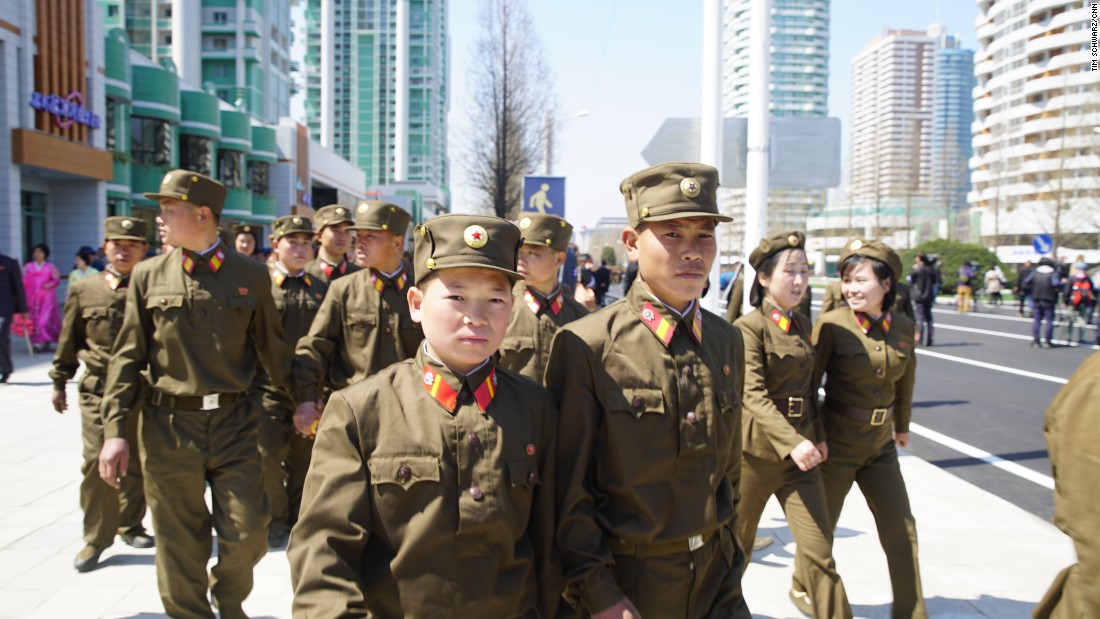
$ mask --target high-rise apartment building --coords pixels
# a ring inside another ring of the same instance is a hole
[[[981,238],[993,246],[1028,246],[1034,234],[1049,233],[1059,247],[1096,248],[1100,242],[1100,138],[1100,90],[1097,86],[1094,51],[1094,8],[1082,0],[1027,2],[1020,0],[980,0],[976,29],[979,49],[975,61],[977,85],[974,91],[973,157],[970,162],[973,187],[968,200],[980,215]]]
[[[159,64],[170,58],[181,80],[197,88],[209,88],[221,99],[237,106],[259,120],[276,125],[281,117],[289,115],[292,90],[290,51],[291,39],[290,0],[99,0],[107,29],[117,27],[125,29],[132,48]]]
[[[306,9],[306,114],[311,136],[364,170],[370,187],[405,182],[422,182],[445,194],[449,181],[446,120],[448,109],[447,77],[448,65],[447,0],[309,0]]]
[[[792,116],[823,117],[827,116],[829,44],[829,0],[773,0],[771,19],[770,72],[770,111],[772,116]],[[723,116],[745,117],[748,113],[750,0],[724,0],[723,55]],[[825,190],[771,189],[769,193],[768,233],[789,229],[803,229],[810,214],[824,207]],[[722,209],[735,220],[722,237],[722,254],[743,252],[745,193],[743,189],[722,190]]]

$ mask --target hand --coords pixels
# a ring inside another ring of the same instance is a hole
[[[315,402],[304,402],[298,406],[293,415],[293,424],[296,433],[305,438],[312,438],[316,435],[311,429],[311,425],[320,417],[324,407],[320,401]]]
[[[815,445],[810,440],[804,439],[791,452],[790,457],[802,471],[808,471],[822,462],[823,460],[822,456]]]
[[[99,473],[101,478],[110,486],[116,489],[120,489],[120,481],[127,473],[130,452],[127,441],[122,438],[110,438],[105,441],[99,457]]]
[[[577,284],[574,297],[577,302],[589,309],[596,309],[595,292],[582,284]]]
[[[67,401],[66,392],[63,390],[53,390],[51,398],[51,402],[54,408],[57,413],[64,413],[67,409]]]
[[[827,461],[828,457],[828,445],[826,441],[823,441],[817,444],[817,449],[821,455],[821,461],[823,462]]]
[[[899,447],[904,448],[908,447],[910,434],[907,432],[894,432],[893,434],[895,443]]]
[[[591,615],[591,619],[640,619],[641,615],[629,599],[624,596],[621,600],[611,607],[603,611]]]

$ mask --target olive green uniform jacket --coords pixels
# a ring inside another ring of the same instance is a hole
[[[452,372],[421,349],[416,356],[331,395],[316,438],[314,462],[307,476],[301,516],[292,533],[288,553],[294,585],[294,617],[345,617],[365,614],[381,619],[400,617],[553,617],[563,585],[554,547],[554,474],[556,416],[554,399],[545,389],[489,362],[465,377]]]
[[[1054,502],[1055,510],[1054,523],[1074,541],[1078,562],[1059,574],[1041,603],[1033,612],[1035,618],[1067,618],[1100,617],[1100,513],[1096,508],[1095,480],[1100,469],[1100,454],[1095,450],[1100,438],[1100,353],[1095,353],[1082,364],[1055,398],[1046,412],[1044,430],[1055,482]]]
[[[541,383],[549,356],[553,336],[562,326],[588,314],[588,310],[576,301],[560,287],[548,297],[530,289],[521,281],[514,288],[514,303],[509,325],[505,337],[499,350],[498,366],[515,372]]]
[[[307,334],[298,341],[294,368],[299,402],[319,401],[326,387],[336,390],[362,380],[399,361],[412,357],[423,338],[422,327],[410,318],[406,294],[412,283],[404,269],[391,280],[373,269],[365,269],[333,282]]]
[[[682,545],[686,568],[691,537],[720,537],[724,572],[741,571],[735,564],[733,540],[724,533],[734,531],[741,469],[741,394],[744,376],[744,349],[740,332],[719,316],[698,309],[698,300],[683,320],[670,311],[638,281],[623,299],[562,328],[555,337],[544,382],[560,402],[558,442],[559,544],[570,598],[594,613],[610,607],[624,597],[624,587],[616,579],[612,545]],[[692,333],[697,319],[702,332]],[[679,574],[675,581],[691,576]]]
[[[318,256],[306,265],[305,269],[306,273],[329,285],[336,280],[344,276],[363,270],[362,267],[356,265],[344,259],[339,265],[331,265]]]

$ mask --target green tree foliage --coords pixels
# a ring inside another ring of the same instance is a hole
[[[942,278],[941,293],[953,294],[957,288],[958,270],[966,260],[977,263],[978,279],[981,280],[991,264],[998,264],[1004,270],[1006,281],[1015,282],[1015,269],[1007,266],[997,259],[993,251],[980,245],[944,239],[934,239],[923,243],[911,249],[899,252],[903,265],[903,273],[907,274],[915,262],[915,257],[921,252],[939,257],[938,264]]]
[[[609,245],[604,245],[601,250],[600,257],[601,263],[605,264],[610,267],[617,265],[617,259],[614,248]]]

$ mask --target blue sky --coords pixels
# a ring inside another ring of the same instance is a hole
[[[550,96],[556,98],[562,117],[586,110],[590,114],[563,122],[557,138],[554,174],[567,177],[566,216],[576,225],[594,225],[601,216],[625,216],[618,188],[621,179],[647,166],[640,153],[666,117],[699,116],[702,2],[643,0],[531,0],[531,11],[553,78]],[[850,107],[851,58],[884,27],[922,29],[937,21],[962,37],[964,47],[975,49],[974,22],[978,14],[976,0],[941,0],[930,2],[887,0],[833,0],[831,10],[829,115],[840,117],[846,137]],[[467,185],[458,137],[468,128],[468,97],[466,85],[472,47],[478,36],[477,7],[481,4],[472,0],[452,0],[450,4],[451,60],[450,142],[453,206],[456,211],[471,211],[480,206]]]

